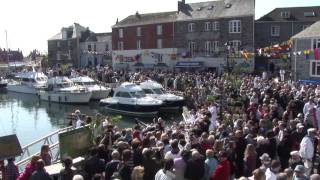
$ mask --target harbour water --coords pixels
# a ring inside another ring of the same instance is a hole
[[[44,101],[39,101],[38,97],[35,95],[16,93],[4,91],[0,91],[0,136],[3,136],[12,134],[16,134],[20,142],[21,146],[28,144],[54,131],[67,126],[69,121],[66,118],[67,114],[71,113],[78,109],[84,114],[90,115],[94,115],[100,111],[100,108],[97,102],[92,102],[87,105],[69,105],[53,103],[49,103]],[[121,128],[132,127],[134,123],[133,117],[124,117],[116,124]],[[181,113],[176,112],[174,113],[164,113],[160,116],[165,119],[178,121],[181,120]],[[151,119],[144,119],[147,123]]]

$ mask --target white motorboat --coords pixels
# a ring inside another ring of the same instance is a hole
[[[32,94],[37,94],[39,88],[45,87],[48,79],[46,75],[45,74],[41,72],[32,71],[28,71],[26,72],[21,72],[16,74],[13,79],[8,82],[7,89],[9,91],[21,93]]]
[[[0,77],[0,90],[2,88],[6,88],[8,83],[8,81],[2,77]]]
[[[104,86],[98,84],[91,78],[87,76],[78,76],[80,77],[71,78],[72,81],[76,84],[81,85],[87,88],[88,91],[92,92],[92,96],[91,97],[92,100],[98,100],[102,99],[107,98],[111,90],[111,88],[108,88]]]
[[[112,113],[116,113],[121,114],[135,116],[148,117],[152,117],[157,115],[159,110],[163,103],[161,100],[158,100],[151,97],[147,97],[144,92],[138,85],[132,83],[124,82],[126,83],[122,83],[119,87],[114,89],[113,97],[108,98],[100,100],[100,105],[104,106],[105,110]]]
[[[180,109],[184,106],[185,102],[183,97],[168,93],[163,89],[162,85],[156,82],[151,80],[147,80],[139,84],[139,85],[143,90],[147,96],[157,99],[162,100],[164,103],[161,109]]]
[[[92,93],[92,92],[87,91],[85,87],[76,85],[68,78],[67,77],[57,76],[59,77],[54,77],[49,79],[46,88],[39,91],[39,99],[51,102],[74,104],[79,104],[88,103],[90,100]]]

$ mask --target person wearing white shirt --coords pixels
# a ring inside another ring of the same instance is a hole
[[[215,104],[214,103],[210,103],[212,104],[208,107],[208,110],[211,114],[210,122],[211,122],[209,127],[209,131],[214,130],[216,128],[217,124],[217,108]]]
[[[266,180],[275,180],[277,179],[277,175],[281,169],[281,165],[279,161],[277,160],[273,160],[271,164],[271,167],[266,170],[265,177],[266,175]]]
[[[280,69],[279,75],[280,73],[280,78],[281,82],[283,82],[285,78],[285,70],[284,69]]]
[[[174,162],[172,159],[166,159],[164,165],[164,167],[157,172],[155,176],[154,180],[171,180],[175,179],[176,176],[175,175],[173,170]]]
[[[83,126],[84,122],[81,118],[78,118],[76,122],[76,128],[79,128]]]
[[[176,139],[174,140],[170,143],[171,147],[171,150],[166,153],[164,158],[167,159],[173,159],[173,160],[177,158],[180,158],[181,157],[180,152],[178,139],[177,141]]]
[[[299,152],[300,156],[302,159],[306,168],[306,174],[310,175],[311,172],[312,162],[314,155],[314,139],[316,134],[316,130],[315,128],[311,128],[309,129],[308,130],[308,135],[303,138],[300,144],[300,148]]]
[[[314,98],[310,97],[308,102],[306,103],[305,104],[303,110],[304,116],[308,113],[310,108],[315,106],[314,102],[313,104],[313,99]]]

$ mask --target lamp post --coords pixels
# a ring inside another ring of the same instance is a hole
[[[226,64],[227,72],[230,73],[231,73],[231,69],[229,59],[230,51],[231,47],[229,42],[227,42],[223,45],[225,45],[226,51],[225,50],[226,54]]]

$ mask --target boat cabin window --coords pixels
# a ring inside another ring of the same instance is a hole
[[[39,81],[45,81],[48,80],[44,77],[37,77],[36,80]]]
[[[145,97],[146,96],[144,92],[145,91],[136,91],[134,92],[130,92],[131,96],[134,97],[138,98]]]
[[[22,81],[25,82],[35,82],[35,80],[33,79],[26,78],[22,78]]]
[[[65,84],[56,84],[56,87],[59,88],[67,88],[71,86],[71,84],[67,83],[63,83]]]
[[[164,94],[163,90],[159,88],[155,89],[152,90],[157,94]]]
[[[131,97],[129,93],[127,92],[117,92],[116,94],[116,98],[117,97],[130,98]]]
[[[91,82],[83,82],[83,85],[95,85],[95,82],[93,81]]]
[[[147,94],[153,94],[153,91],[150,89],[143,89],[143,91]]]

